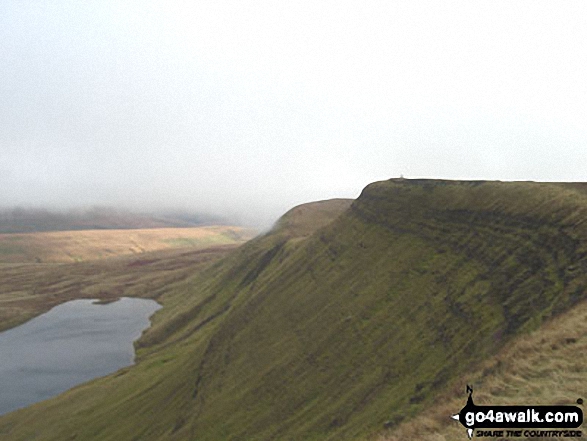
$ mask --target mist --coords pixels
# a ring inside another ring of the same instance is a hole
[[[559,181],[586,181],[587,171],[584,160],[587,143],[587,33],[584,2],[505,1],[391,2],[245,2],[230,1],[198,2],[113,1],[79,2],[66,0],[25,2],[7,0],[0,3],[0,207],[24,207],[62,211],[98,205],[143,212],[172,210],[205,213],[263,228],[272,224],[284,211],[299,203],[335,197],[357,197],[364,186],[373,181],[399,176],[436,178]]]

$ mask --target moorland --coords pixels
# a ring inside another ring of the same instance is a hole
[[[574,404],[587,394],[586,348],[587,286],[587,184],[421,180],[396,179],[369,184],[357,200],[332,200],[306,204],[288,211],[269,232],[240,245],[236,243],[197,249],[180,248],[73,263],[6,263],[1,266],[0,314],[5,328],[65,300],[79,295],[110,299],[129,294],[157,299],[164,307],[152,317],[152,325],[136,343],[137,364],[75,388],[55,398],[0,417],[0,437],[7,440],[437,440],[467,439],[463,428],[449,417],[464,405],[465,384],[475,383],[477,404]]]

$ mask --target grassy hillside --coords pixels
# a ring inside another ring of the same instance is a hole
[[[431,405],[452,383],[475,367],[480,360],[493,356],[521,334],[538,328],[542,323],[585,299],[587,256],[587,198],[581,187],[555,184],[395,180],[371,184],[343,214],[314,232],[285,228],[287,218],[266,236],[254,240],[205,270],[160,295],[165,308],[154,316],[154,325],[139,342],[141,362],[137,366],[77,388],[61,397],[0,418],[0,435],[7,440],[67,439],[94,440],[264,440],[275,439],[332,440],[359,439],[380,430],[384,423],[394,427]]]
[[[473,384],[475,389],[475,403],[479,405],[518,405],[522,404],[551,405],[555,404],[568,405],[576,405],[576,399],[587,397],[587,302],[583,301],[571,310],[557,317],[530,334],[521,336],[508,345],[496,355],[484,361],[477,367],[458,378],[450,388],[434,400],[433,406],[421,415],[371,439],[375,441],[437,441],[466,440],[465,431],[462,425],[447,417],[461,410],[466,400],[466,384]],[[587,433],[587,420],[580,428],[583,434]],[[516,437],[520,441],[538,438]],[[499,439],[492,437],[483,437],[492,440]],[[583,438],[563,438],[569,440]],[[585,404],[581,407],[585,413]]]
[[[151,251],[182,247],[201,249],[212,246],[221,245],[239,244],[253,237],[253,231],[233,226],[208,226],[189,228],[162,228],[119,230],[88,230],[45,232],[17,234],[0,234],[0,263],[33,262],[75,262],[99,259],[129,254],[138,254]]]
[[[307,237],[319,229],[329,224],[339,215],[350,207],[353,201],[350,199],[332,199],[330,200],[313,202],[294,207],[286,213],[279,219],[274,228],[274,232],[291,239],[302,239]]]

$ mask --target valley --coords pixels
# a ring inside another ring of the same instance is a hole
[[[448,417],[463,406],[463,385],[474,381],[479,402],[555,402],[572,404],[586,392],[581,358],[571,359],[585,342],[583,326],[587,281],[587,195],[584,184],[421,180],[396,179],[367,185],[358,199],[324,201],[302,205],[287,212],[269,232],[238,247],[234,244],[194,250],[167,250],[86,262],[37,266],[11,263],[1,266],[3,286],[0,296],[0,311],[5,328],[69,298],[92,296],[108,300],[124,295],[154,298],[164,307],[152,317],[152,325],[137,343],[138,364],[80,386],[55,398],[0,417],[0,435],[6,440],[274,440],[465,439],[464,429]]]

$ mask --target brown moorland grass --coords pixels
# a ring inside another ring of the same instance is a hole
[[[446,392],[437,398],[432,406],[413,419],[403,423],[393,430],[373,438],[374,441],[446,441],[467,439],[464,427],[449,417],[459,412],[466,402],[466,384],[473,384],[475,403],[479,405],[576,405],[577,399],[587,399],[587,302],[583,301],[571,310],[553,319],[534,332],[519,337],[513,341],[498,354],[482,362],[479,367],[465,376],[461,376]],[[516,440],[562,439],[569,440],[580,438],[535,438],[517,437]],[[587,434],[587,423],[585,419],[580,429],[583,434]],[[508,438],[484,437],[484,439],[501,440]],[[584,404],[581,408],[585,411]]]
[[[124,296],[158,299],[166,290],[196,274],[234,249],[238,245],[220,245],[201,249],[175,249],[144,253],[138,256],[134,255],[78,263],[0,264],[0,331],[13,327],[66,301],[81,298],[92,298],[104,301],[112,301]]]
[[[251,238],[255,233],[251,230],[235,226],[207,226],[190,228],[161,228],[125,230],[90,230],[0,234],[0,263],[43,262],[78,262],[174,248],[191,248],[200,249],[220,245],[239,244]]]

